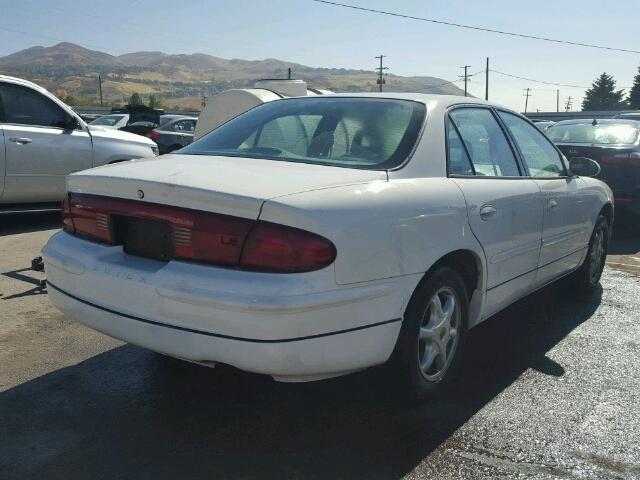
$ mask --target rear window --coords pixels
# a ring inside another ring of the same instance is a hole
[[[424,104],[407,100],[344,97],[340,98],[302,98],[273,101],[255,108],[233,119],[182,150],[180,154],[219,155],[258,158],[366,169],[387,169],[401,164],[411,152],[417,140],[426,112]]]
[[[594,126],[590,123],[578,124],[555,125],[548,128],[545,133],[553,142],[564,143],[606,144],[633,144],[637,141],[639,130],[637,126],[622,123],[614,124],[598,124]]]

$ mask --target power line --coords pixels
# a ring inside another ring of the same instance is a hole
[[[569,84],[556,83],[552,82],[533,79],[526,77],[519,76],[491,69],[490,71],[497,74],[518,79],[523,80],[529,81],[542,84],[557,86],[563,87],[583,89],[590,89],[592,86],[581,86]],[[628,89],[632,87],[620,87],[623,89]]]
[[[426,86],[425,89],[437,88],[438,87],[447,85],[452,84],[463,81],[463,77],[461,77],[455,80],[449,81],[448,81],[438,84]],[[480,73],[484,73],[484,69],[467,75],[469,78]]]
[[[569,45],[600,49],[630,53],[640,54],[640,51],[636,50],[627,49],[563,40],[546,37],[517,33],[457,23],[421,17],[374,9],[324,0],[310,0],[314,2],[368,12],[421,21],[467,29],[523,38]]]
[[[549,85],[566,87],[573,88],[587,89],[591,87],[589,87],[574,85],[557,83],[539,80],[529,78],[515,75],[491,69],[490,71],[497,74],[509,77],[533,82],[543,84]]]

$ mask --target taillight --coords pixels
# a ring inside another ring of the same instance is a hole
[[[278,272],[303,272],[317,270],[329,265],[336,259],[336,250],[333,244],[328,240],[315,234],[294,228],[259,221],[250,233],[243,250],[240,266],[245,269]]]
[[[68,193],[64,198],[61,207],[61,218],[62,222],[63,230],[69,233],[75,233],[75,229],[74,227],[70,210],[70,196]]]
[[[238,266],[243,246],[248,233],[255,221],[236,217],[183,209],[175,209],[175,218],[181,222],[172,222],[175,253],[176,258],[208,263],[225,266]]]
[[[316,234],[286,226],[225,215],[151,203],[83,194],[69,194],[63,205],[63,225],[65,231],[96,241],[113,245],[124,244],[126,250],[128,219],[144,218],[170,225],[172,233],[171,241],[173,258],[247,270],[286,273],[313,271],[330,265],[336,259],[336,249],[330,241]],[[148,242],[163,241],[153,238],[149,232]]]
[[[113,209],[111,204],[112,200],[108,198],[90,195],[78,194],[69,194],[69,215],[76,234],[80,236],[110,244],[114,244],[111,213]]]
[[[160,135],[159,131],[153,130],[147,134],[148,138],[153,139],[151,140],[156,141]]]

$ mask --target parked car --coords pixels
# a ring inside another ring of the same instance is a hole
[[[162,117],[164,110],[141,105],[127,105],[126,107],[117,109],[112,109],[112,114],[126,114],[128,117],[125,125],[118,127],[119,130],[128,132],[143,136],[147,136],[149,132],[158,126]]]
[[[568,164],[559,150],[523,116],[479,99],[437,95],[376,93],[283,99],[265,103],[231,120],[185,148],[150,162],[144,159],[73,174],[68,179],[69,194],[63,212],[64,231],[54,234],[43,251],[51,302],[70,317],[114,337],[179,358],[210,365],[220,362],[290,382],[317,380],[352,372],[390,361],[404,387],[419,399],[436,394],[451,380],[463,349],[466,331],[527,294],[571,273],[575,287],[587,290],[597,286],[604,265],[614,212],[612,193],[604,183],[586,176],[598,173],[597,162],[581,159]]]
[[[120,128],[120,130],[129,132],[137,135],[146,136],[154,129],[158,126],[158,124],[150,121],[137,121],[139,122],[130,123],[125,127]]]
[[[179,118],[171,120],[150,132],[147,136],[157,143],[160,154],[165,154],[181,148],[192,143],[197,120],[195,117],[179,117]]]
[[[629,214],[640,215],[640,122],[632,120],[563,120],[547,130],[546,134],[552,139],[568,158],[577,157],[587,157],[595,160],[600,164],[602,171],[597,177],[610,186],[614,194],[616,205],[620,211]]]
[[[30,82],[16,78],[0,75],[0,213],[49,210],[58,208],[65,194],[65,176],[70,173],[110,163],[142,157],[157,155],[157,145],[149,139],[93,125],[88,125],[68,106],[42,88]]]
[[[101,114],[81,113],[78,112],[74,109],[85,123],[90,123],[95,120],[105,115]]]
[[[104,115],[90,122],[91,125],[101,126],[105,128],[119,129],[122,127],[126,126],[129,119],[129,115],[124,113],[119,114],[114,114]]]
[[[627,120],[631,120],[640,121],[640,112],[623,112],[613,116],[613,119]]]
[[[538,129],[544,132],[547,129],[551,126],[555,124],[557,122],[552,121],[536,119],[531,119],[531,120]]]
[[[161,126],[169,122],[170,121],[182,118],[198,118],[196,117],[192,117],[188,115],[180,114],[164,114],[159,117],[159,126]]]

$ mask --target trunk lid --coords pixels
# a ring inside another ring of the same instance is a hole
[[[388,180],[385,171],[362,170],[282,161],[216,156],[184,155],[175,154],[147,159],[134,160],[78,172],[67,177],[68,191],[130,199],[140,199],[145,201],[254,219],[258,218],[263,202],[276,197],[331,187]]]

